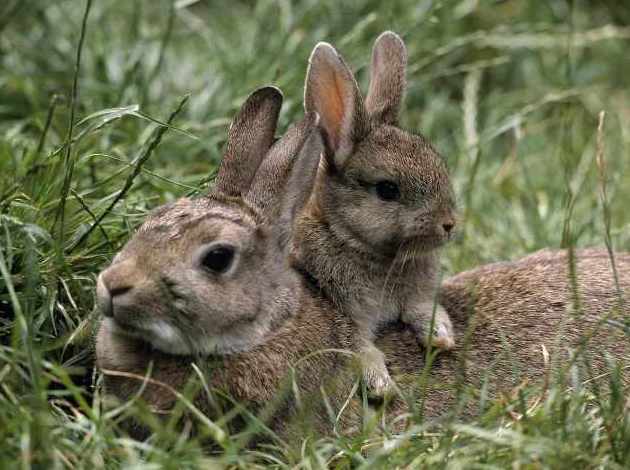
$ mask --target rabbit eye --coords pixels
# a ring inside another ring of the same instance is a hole
[[[201,260],[203,267],[215,273],[223,273],[227,271],[231,265],[234,258],[234,248],[227,246],[220,246],[216,247],[213,247],[204,254]]]
[[[385,180],[375,183],[375,189],[376,193],[380,199],[387,201],[394,201],[400,199],[400,191],[398,186],[395,182]]]

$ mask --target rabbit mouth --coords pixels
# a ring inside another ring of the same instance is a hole
[[[414,235],[402,240],[399,245],[399,250],[404,250],[413,251],[420,253],[436,249],[444,245],[449,240],[445,237],[437,235]]]
[[[421,239],[420,242],[422,244],[428,249],[433,249],[438,248],[446,244],[449,239],[448,237],[436,235],[432,237],[426,237]]]

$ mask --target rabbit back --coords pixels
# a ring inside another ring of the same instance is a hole
[[[456,389],[461,385],[478,390],[485,385],[491,397],[510,393],[520,386],[527,385],[542,387],[546,380],[552,379],[569,364],[575,367],[582,382],[590,383],[597,377],[605,384],[610,368],[609,358],[618,361],[625,385],[630,385],[630,336],[619,327],[630,314],[629,303],[620,301],[607,251],[603,249],[575,250],[579,311],[574,312],[574,298],[567,251],[545,249],[515,261],[489,264],[448,278],[441,285],[439,300],[451,317],[456,333],[456,348],[452,351],[439,354],[431,365],[424,409],[425,416],[438,417],[455,404]],[[377,343],[385,353],[393,375],[408,393],[419,393],[413,387],[424,366],[424,354],[419,354],[412,334],[400,325],[392,325],[383,334]],[[622,298],[630,297],[630,253],[616,253],[615,258]],[[582,359],[571,359],[582,347],[590,366],[590,371],[585,368]],[[466,414],[478,412],[478,399],[473,398],[467,403]]]

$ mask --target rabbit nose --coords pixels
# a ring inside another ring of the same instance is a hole
[[[446,222],[448,223],[444,223],[442,226],[446,233],[449,234],[453,228],[454,227],[454,223],[452,222]]]
[[[109,290],[106,286],[103,280],[103,273],[101,273],[97,280],[97,303],[102,313],[106,317],[113,317],[113,312],[112,297]]]
[[[114,302],[116,297],[120,297],[132,290],[133,286],[129,279],[129,268],[124,264],[119,265],[117,264],[107,269],[100,274],[97,281],[97,296],[98,304],[104,316],[109,317],[114,317]]]

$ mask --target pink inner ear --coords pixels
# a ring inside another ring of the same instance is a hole
[[[314,85],[313,94],[315,98],[315,110],[320,114],[321,120],[321,126],[326,132],[329,146],[335,151],[339,148],[341,132],[341,128],[344,117],[345,107],[343,92],[343,77],[341,77],[332,70],[327,70],[318,76]]]

